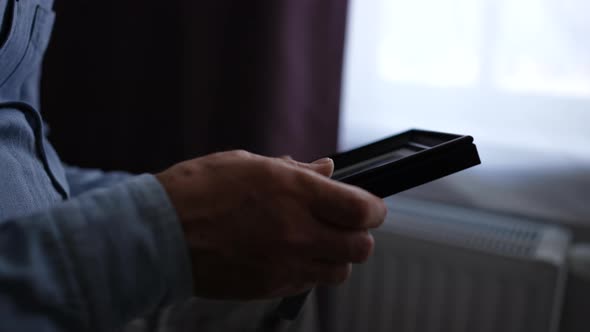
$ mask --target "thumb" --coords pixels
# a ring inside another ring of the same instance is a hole
[[[297,167],[311,170],[317,173],[327,177],[331,177],[333,173],[334,169],[334,161],[330,158],[325,158],[317,160],[311,163],[298,162],[287,156],[280,158],[280,159]]]
[[[331,177],[334,171],[334,161],[330,158],[324,158],[315,161],[310,164],[309,164],[314,171],[327,177]]]

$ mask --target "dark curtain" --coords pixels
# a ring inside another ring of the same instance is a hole
[[[219,0],[206,2],[191,1],[185,14],[189,36],[186,40],[187,72],[184,88],[187,108],[196,110],[185,114],[187,148],[200,153],[236,148],[244,148],[267,155],[289,154],[298,159],[307,160],[335,152],[336,148],[344,34],[346,17],[346,0],[270,0],[256,1]]]
[[[216,151],[240,148],[267,155],[289,155],[302,160],[309,160],[335,152],[336,148],[346,10],[346,0],[262,0],[253,2],[233,0],[199,1],[109,0],[99,1],[58,1],[56,7],[58,17],[52,45],[48,51],[43,82],[43,107],[45,116],[51,127],[51,139],[66,162],[79,165],[140,172],[159,170],[177,161]]]
[[[50,138],[63,159],[68,163],[89,167],[98,167],[108,169],[121,169],[138,172],[158,170],[183,156],[182,134],[179,129],[182,106],[179,92],[181,88],[181,51],[182,38],[178,16],[180,3],[176,1],[112,0],[93,1],[85,0],[77,1],[57,0],[54,5],[58,16],[53,34],[52,43],[46,55],[42,87],[43,113],[51,128]]]

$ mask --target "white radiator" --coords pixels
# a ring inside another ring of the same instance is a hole
[[[568,232],[555,227],[443,205],[405,200],[393,200],[392,215],[394,219],[375,235],[377,247],[374,257],[366,265],[357,267],[349,281],[342,286],[319,289],[316,294],[314,306],[304,314],[314,316],[312,320],[304,318],[306,330],[337,331],[363,331],[428,332],[441,331],[464,332],[486,331],[517,332],[557,332],[567,272],[566,256],[570,240]]]

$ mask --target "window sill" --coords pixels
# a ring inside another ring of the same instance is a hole
[[[471,169],[404,192],[401,196],[438,202],[491,211],[523,217],[544,222],[556,223],[577,228],[585,228],[590,234],[590,161],[572,157],[552,157],[547,153],[542,153],[478,144],[482,159],[482,165]]]

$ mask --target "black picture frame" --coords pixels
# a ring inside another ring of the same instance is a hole
[[[382,198],[390,196],[480,164],[481,162],[473,137],[468,136],[413,129],[403,133],[386,138],[350,151],[331,156],[335,164],[333,179],[360,187]]]

